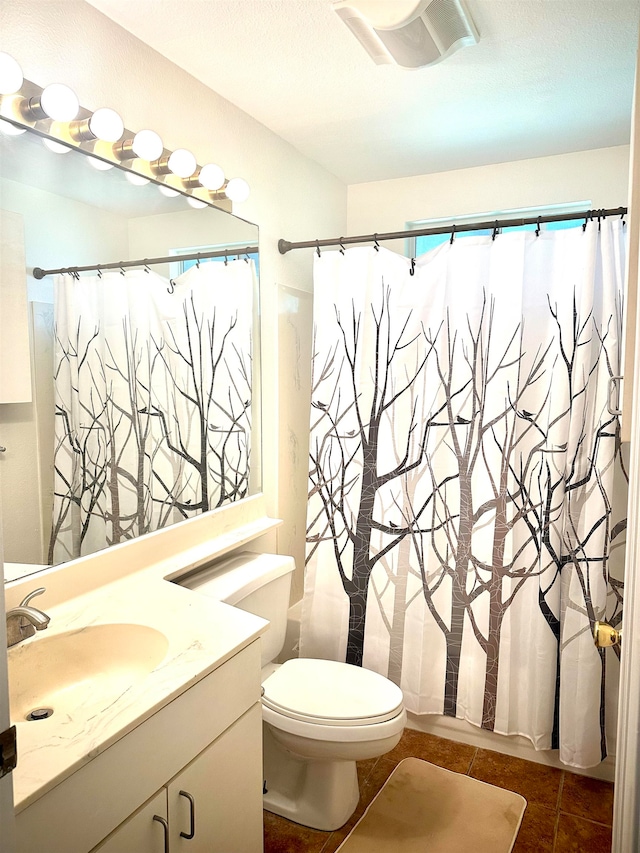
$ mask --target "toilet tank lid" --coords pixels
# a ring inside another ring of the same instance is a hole
[[[181,585],[222,602],[234,605],[267,583],[294,571],[295,563],[293,557],[270,554],[257,554],[246,551],[241,551],[176,581]]]

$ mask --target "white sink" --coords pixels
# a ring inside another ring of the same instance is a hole
[[[79,630],[49,635],[45,632],[39,632],[32,638],[8,649],[9,696],[11,721],[16,723],[31,719],[28,715],[34,710],[51,709],[54,717],[74,717],[80,712],[100,712],[114,702],[135,684],[156,668],[164,659],[169,646],[168,639],[160,631],[144,625],[128,623],[107,623],[91,625]]]

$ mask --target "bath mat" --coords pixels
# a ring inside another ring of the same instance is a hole
[[[420,759],[408,758],[400,762],[336,853],[508,853],[512,850],[526,806],[526,800],[518,794],[495,787],[464,775],[443,769]]]

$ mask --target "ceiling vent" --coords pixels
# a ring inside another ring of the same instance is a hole
[[[476,44],[479,36],[462,0],[333,0],[333,9],[351,30],[377,64],[394,64],[413,69],[423,67],[439,61],[462,47]]]

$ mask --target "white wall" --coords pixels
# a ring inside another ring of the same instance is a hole
[[[218,162],[229,177],[239,175],[247,179],[253,191],[248,201],[235,207],[235,213],[259,225],[263,346],[262,370],[265,383],[265,399],[272,402],[263,413],[265,452],[262,478],[270,512],[286,519],[278,535],[278,549],[284,553],[300,552],[300,529],[291,512],[306,502],[306,467],[292,468],[291,443],[279,440],[281,434],[289,434],[289,426],[278,423],[278,417],[288,418],[289,404],[275,405],[295,383],[296,354],[278,348],[278,296],[280,287],[310,289],[311,265],[308,253],[278,254],[277,242],[280,237],[293,240],[346,231],[346,188],[341,182],[250,117],[80,0],[41,2],[34,0],[16,0],[0,4],[0,48],[14,56],[22,66],[26,78],[42,86],[58,80],[72,86],[87,109],[109,106],[121,112],[126,127],[134,131],[147,127],[157,130],[169,150],[185,146],[193,151],[199,163]],[[288,308],[296,315],[294,302]],[[304,436],[296,444],[304,447]]]

